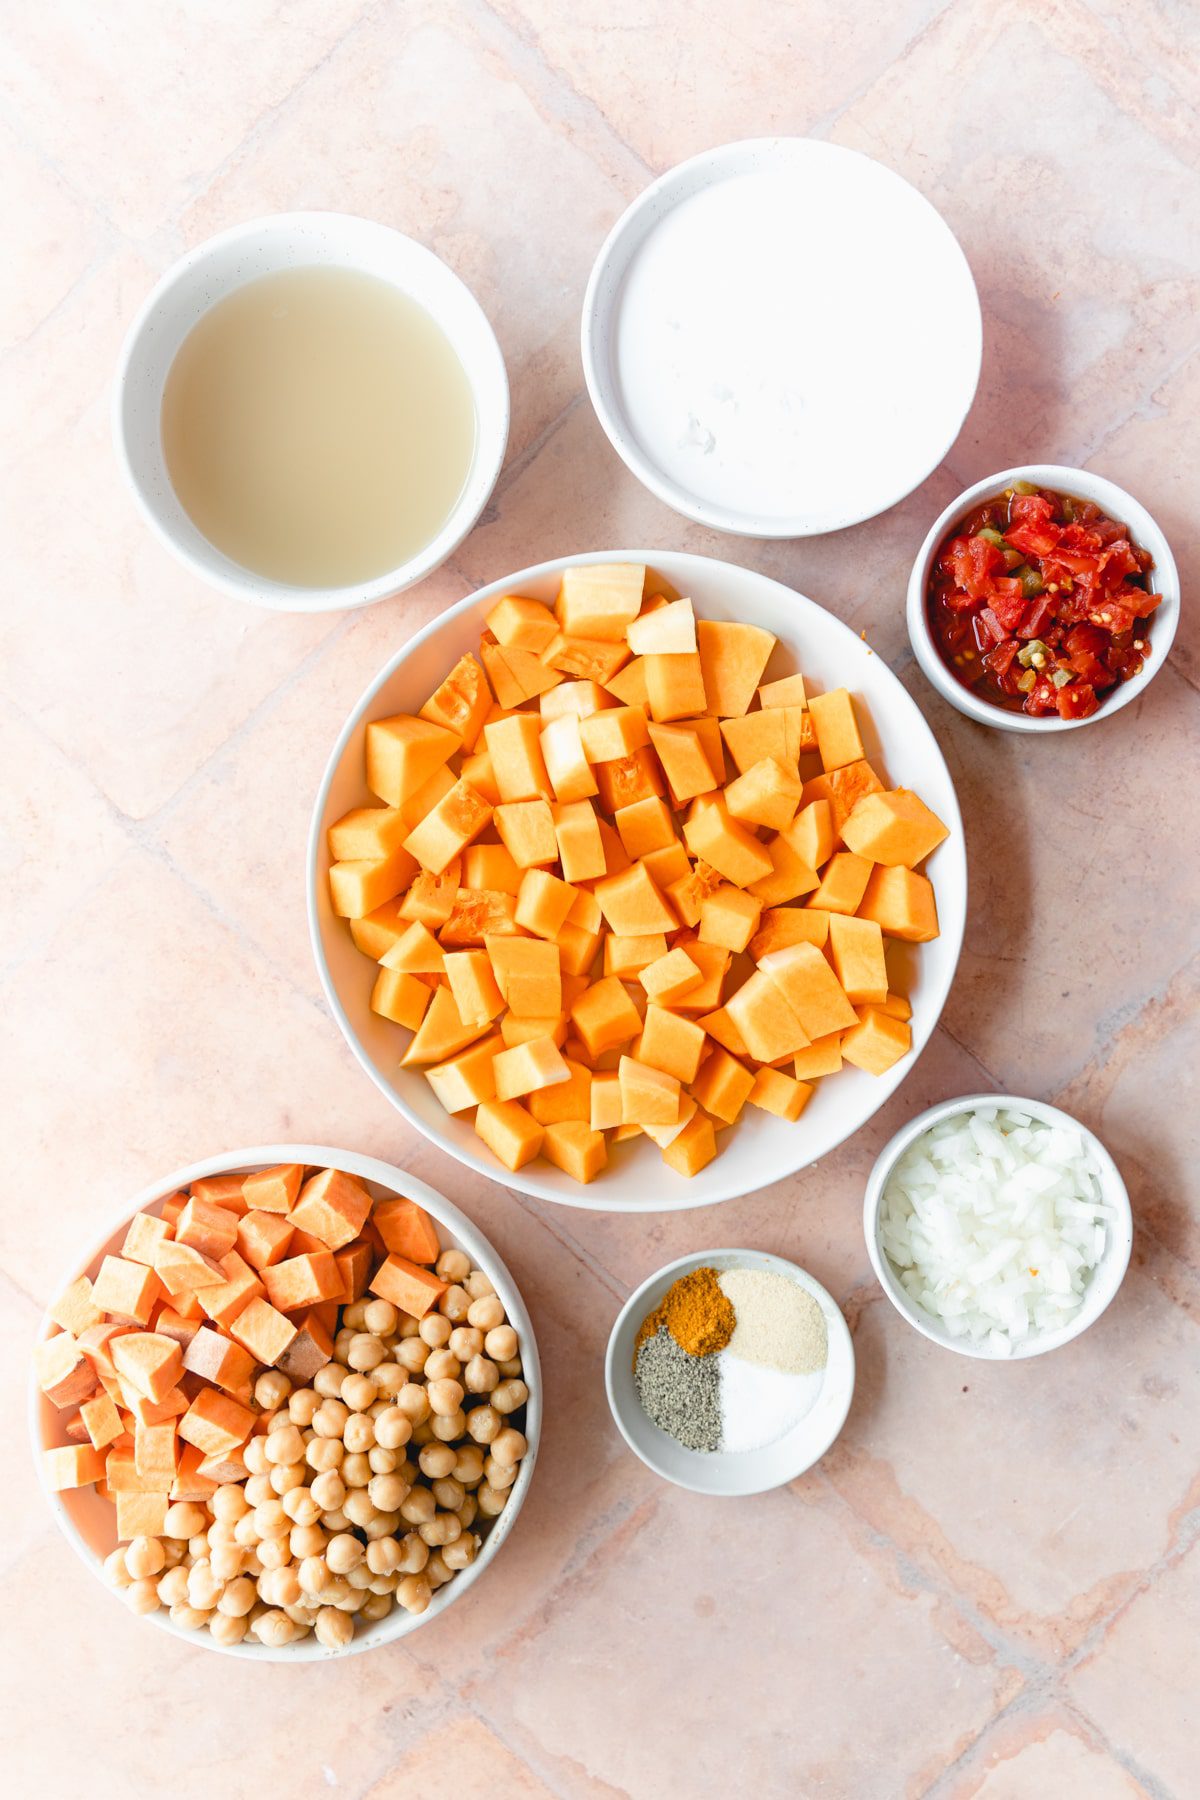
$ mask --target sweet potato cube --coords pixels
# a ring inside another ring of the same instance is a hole
[[[900,865],[912,869],[935,849],[948,835],[948,830],[931,810],[912,792],[902,788],[890,792],[866,795],[857,804],[843,826],[842,837],[851,849],[876,862],[891,866]]]
[[[628,1056],[622,1056],[618,1068],[622,1122],[643,1125],[671,1125],[677,1121],[680,1108],[681,1086],[676,1078]]]
[[[128,1324],[107,1321],[88,1328],[79,1336],[78,1347],[101,1376],[115,1379],[115,1368],[111,1359],[111,1344],[113,1339],[131,1328]],[[154,1317],[160,1317],[163,1303],[159,1302],[155,1309]]]
[[[540,1152],[545,1130],[518,1101],[488,1101],[480,1104],[475,1117],[474,1128],[477,1134],[504,1166],[514,1172],[522,1167]]]
[[[833,968],[850,1002],[881,1005],[887,998],[888,982],[882,933],[878,924],[871,920],[834,914],[830,918],[830,949]]]
[[[926,876],[915,873],[902,865],[889,866],[877,864],[873,868],[858,909],[859,918],[873,920],[887,936],[915,943],[930,941],[938,936],[939,930],[935,898],[932,884]]]
[[[606,873],[606,860],[595,811],[590,801],[585,800],[567,805],[556,805],[551,811],[563,877],[569,883],[600,878]]]
[[[619,937],[632,937],[676,930],[678,922],[646,870],[636,862],[618,874],[607,876],[596,883],[592,891],[603,913],[608,928]]]
[[[760,706],[764,709],[773,709],[787,707],[805,707],[807,700],[804,677],[797,673],[759,686],[758,691]]]
[[[815,777],[805,783],[804,802],[806,806],[818,800],[824,800],[829,804],[835,837],[842,837],[842,828],[860,800],[866,795],[883,791],[883,784],[868,761],[859,760]]]
[[[704,1112],[698,1110],[683,1129],[662,1151],[663,1161],[681,1175],[692,1177],[716,1157],[717,1150],[715,1133],[712,1121]]]
[[[178,1435],[185,1442],[195,1445],[206,1458],[238,1450],[253,1430],[255,1419],[249,1408],[211,1387],[205,1387],[196,1397],[177,1425]]]
[[[559,629],[558,622],[549,608],[541,602],[531,599],[507,595],[501,597],[486,617],[486,626],[503,648],[516,648],[538,655],[554,637]]]
[[[98,1384],[96,1369],[72,1333],[64,1331],[37,1344],[34,1351],[35,1375],[42,1392],[60,1410],[74,1409],[95,1392]]]
[[[183,1357],[180,1345],[174,1338],[153,1332],[130,1332],[114,1340],[112,1346],[112,1359],[117,1373],[147,1399],[156,1403],[161,1402],[178,1382],[183,1371]]]
[[[170,1226],[172,1235],[176,1223],[188,1198],[186,1194],[177,1192],[165,1199],[160,1208],[160,1214],[164,1222]],[[210,1197],[205,1194],[200,1197]]]
[[[606,978],[595,983],[577,999],[571,1009],[571,1019],[579,1036],[592,1057],[625,1044],[641,1029],[641,1017],[624,985],[615,978]]]
[[[860,1021],[844,1033],[841,1042],[842,1055],[846,1061],[876,1076],[881,1075],[912,1050],[911,1028],[907,1022],[896,1019],[879,1009],[866,1008]]]
[[[81,1276],[71,1283],[49,1308],[49,1316],[66,1332],[72,1333],[77,1339],[85,1331],[103,1321],[103,1311],[95,1302],[92,1283],[87,1276]]]
[[[520,1017],[543,1017],[557,1014],[562,1008],[562,985],[560,955],[557,945],[537,938],[488,938],[484,942],[497,984],[506,1003]]]
[[[827,772],[864,758],[864,750],[855,715],[853,701],[847,689],[842,688],[810,697],[809,706],[822,763]]]
[[[810,893],[808,902],[816,909],[832,914],[853,915],[863,899],[873,865],[868,860],[849,851],[835,853],[822,871],[818,886]]]
[[[744,1065],[718,1045],[706,1059],[692,1085],[693,1097],[705,1111],[730,1124],[736,1121],[753,1088],[754,1076]]]
[[[240,1344],[209,1326],[204,1326],[198,1330],[184,1353],[183,1364],[188,1372],[235,1394],[249,1382],[254,1372],[256,1358]],[[236,1323],[240,1326],[244,1313]]]
[[[420,710],[420,717],[442,727],[457,736],[463,745],[474,745],[492,704],[492,696],[484,673],[478,662],[469,653],[462,656]]]
[[[193,1196],[186,1204],[175,1228],[175,1243],[197,1250],[216,1261],[234,1247],[237,1233],[237,1216],[229,1210]]]
[[[124,1543],[141,1536],[160,1537],[164,1531],[169,1500],[168,1492],[119,1492],[115,1495],[117,1539]]]
[[[833,852],[835,839],[831,806],[827,800],[813,800],[805,805],[787,831],[788,842],[804,863],[814,870],[818,870],[826,863]]]
[[[275,1367],[295,1339],[297,1328],[275,1305],[261,1298],[255,1298],[245,1307],[231,1324],[230,1330],[240,1347],[257,1363]]]
[[[587,1184],[607,1165],[607,1150],[603,1134],[591,1128],[589,1123],[578,1120],[567,1120],[545,1126],[541,1153],[552,1163],[576,1181]]]
[[[759,968],[779,989],[811,1040],[857,1024],[857,1016],[824,955],[812,944],[801,942],[769,953],[760,959]]]
[[[707,698],[707,710],[720,718],[739,717],[748,711],[776,641],[772,634],[756,626],[730,621],[702,620],[697,623],[698,648]]]
[[[153,1266],[154,1256],[159,1245],[173,1237],[175,1229],[165,1219],[148,1213],[137,1213],[130,1222],[121,1251],[122,1258],[147,1266]]]
[[[460,778],[432,809],[424,815],[405,840],[405,848],[430,874],[439,875],[487,825],[493,816],[493,807],[465,780]]]
[[[385,859],[342,861],[331,864],[329,872],[330,891],[334,912],[343,917],[357,919],[373,912],[402,892],[411,880],[416,865],[412,854],[402,846]]]
[[[254,1172],[246,1176],[241,1184],[247,1210],[282,1213],[288,1212],[298,1196],[304,1172],[300,1165],[284,1164]]]
[[[702,810],[694,809],[684,827],[685,840],[692,855],[702,859],[736,887],[747,887],[773,872],[771,858],[765,848],[746,827],[730,816],[723,797],[697,803]]]
[[[749,1103],[777,1116],[793,1122],[799,1118],[813,1091],[810,1084],[792,1078],[778,1070],[764,1067],[757,1072],[753,1087],[748,1097]]]
[[[309,1252],[287,1258],[282,1262],[263,1271],[262,1277],[268,1299],[279,1311],[295,1311],[338,1296],[341,1286],[339,1271],[330,1250]]]
[[[684,724],[666,724],[655,721],[648,725],[650,740],[662,766],[674,798],[680,804],[699,795],[712,792],[719,784],[720,772],[714,770],[696,722]]]
[[[180,1501],[202,1502],[208,1500],[215,1493],[218,1483],[201,1471],[205,1458],[196,1446],[184,1443],[181,1447],[175,1474],[168,1497],[171,1502]]]
[[[427,781],[463,744],[458,734],[428,720],[404,715],[368,722],[365,741],[366,778],[368,787],[390,807],[399,807]]]
[[[726,1002],[725,1010],[745,1042],[750,1055],[758,1062],[771,1062],[792,1055],[808,1043],[809,1036],[782,992],[761,970],[755,970],[739,990]]]
[[[519,1099],[535,1091],[570,1079],[570,1072],[559,1050],[550,1037],[543,1037],[505,1050],[495,1056],[493,1066],[496,1098],[501,1101]]]
[[[549,804],[543,800],[529,800],[496,807],[493,817],[498,834],[516,864],[522,869],[553,863],[557,857],[557,843],[553,816]]]
[[[377,1255],[376,1239],[365,1236],[333,1252],[341,1286],[339,1294],[327,1301],[317,1303],[314,1310],[326,1317],[331,1328],[337,1324],[337,1307],[361,1298],[364,1293]]]
[[[603,1131],[620,1126],[622,1119],[621,1097],[619,1079],[615,1073],[593,1074],[590,1082],[588,1123],[593,1131]]]
[[[333,1337],[330,1329],[315,1310],[310,1310],[297,1324],[295,1335],[275,1365],[298,1386],[310,1384],[317,1371],[331,1360],[333,1352]]]
[[[736,953],[744,951],[758,928],[763,908],[762,900],[749,892],[723,883],[714,893],[707,895],[701,900],[698,933],[700,941]]]
[[[624,644],[628,627],[641,611],[646,567],[637,564],[574,565],[563,571],[554,613],[563,632],[579,637]]]
[[[309,1179],[302,1189],[289,1219],[295,1229],[308,1232],[331,1249],[341,1248],[358,1236],[371,1210],[372,1200],[368,1191],[356,1177],[335,1169],[323,1169]]]
[[[799,942],[808,942],[822,949],[828,938],[829,913],[814,909],[783,906],[769,909],[763,914],[760,926],[749,943],[748,952],[756,962],[772,951]]]
[[[221,1260],[214,1258],[199,1250],[167,1239],[155,1251],[154,1272],[163,1289],[174,1298],[197,1292],[202,1288],[219,1286],[225,1279]],[[236,1234],[236,1218],[229,1214],[234,1225]]]
[[[810,1045],[797,1052],[793,1060],[794,1072],[798,1080],[807,1082],[824,1075],[839,1073],[843,1065],[841,1051],[841,1032],[834,1032],[815,1039]]]
[[[251,1300],[264,1294],[264,1286],[257,1274],[235,1250],[221,1259],[220,1267],[223,1275],[222,1283],[198,1290],[197,1296],[204,1314],[215,1324],[226,1329]]]
[[[177,1426],[173,1420],[156,1423],[137,1424],[134,1433],[134,1465],[137,1476],[146,1491],[168,1494],[176,1476],[178,1452]]]
[[[104,1459],[99,1450],[90,1444],[79,1444],[48,1449],[43,1452],[43,1465],[47,1484],[53,1492],[58,1492],[83,1487],[101,1479],[105,1471]]]
[[[706,1033],[699,1023],[679,1016],[654,1004],[649,1004],[636,1050],[639,1061],[658,1070],[682,1083],[693,1082],[699,1069],[705,1046]]]
[[[385,860],[400,847],[408,830],[404,813],[400,808],[368,806],[353,809],[328,828],[327,839],[331,861],[360,861],[377,862]]]
[[[641,971],[638,977],[649,998],[661,1007],[669,1008],[699,986],[703,979],[702,972],[684,949],[676,947]]]
[[[161,1401],[152,1401],[139,1392],[133,1384],[123,1377],[118,1376],[116,1398],[126,1414],[131,1414],[136,1423],[145,1426],[169,1422],[184,1414],[188,1408],[189,1400],[181,1385],[173,1386]]]
[[[651,719],[664,724],[705,711],[708,703],[701,656],[697,653],[647,654],[640,659],[645,678],[647,697]]]
[[[726,803],[731,816],[749,824],[779,831],[791,823],[801,802],[803,785],[795,768],[788,766],[771,756],[762,759],[728,785],[724,790]]]
[[[413,1200],[398,1195],[377,1201],[372,1218],[386,1249],[414,1263],[431,1265],[436,1262],[440,1253],[440,1244],[437,1229],[429,1214]]]
[[[438,1303],[448,1286],[431,1271],[391,1252],[375,1274],[370,1285],[370,1291],[414,1317],[421,1318]]]
[[[153,1269],[123,1258],[106,1255],[93,1285],[93,1300],[95,1305],[110,1316],[130,1320],[142,1326],[148,1323],[155,1304],[163,1295],[164,1285]]]
[[[80,1405],[80,1416],[90,1442],[95,1449],[102,1450],[121,1436],[124,1428],[117,1408],[112,1398],[106,1393],[97,1393]]]

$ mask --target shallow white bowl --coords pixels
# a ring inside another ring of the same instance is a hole
[[[966,716],[994,728],[1021,733],[1050,733],[1072,731],[1101,723],[1140,696],[1166,660],[1176,633],[1180,608],[1180,586],[1177,568],[1164,533],[1144,507],[1116,484],[1088,470],[1056,465],[1022,465],[997,473],[973,484],[945,508],[931,527],[914,562],[907,591],[907,623],[914,654],[924,674],[943,698]],[[983,502],[999,494],[1019,480],[1098,504],[1109,516],[1128,526],[1134,544],[1153,556],[1152,591],[1162,593],[1161,603],[1150,617],[1148,652],[1141,673],[1105,693],[1096,712],[1085,718],[1065,720],[1055,715],[1040,717],[1008,711],[979,698],[954,678],[943,660],[931,630],[926,607],[926,592],[935,553],[952,528]]]
[[[654,181],[617,221],[598,254],[585,294],[581,333],[584,372],[594,409],[615,450],[642,484],[678,513],[722,532],[764,538],[792,538],[836,530],[878,514],[907,495],[938,466],[961,429],[976,392],[982,353],[982,317],[970,269],[953,233],[928,200],[893,170],[849,148],[808,138],[774,137],[727,144],[693,157]]]
[[[854,1391],[855,1363],[852,1339],[844,1317],[829,1293],[808,1273],[790,1261],[761,1251],[726,1249],[681,1258],[653,1274],[628,1298],[613,1327],[606,1352],[605,1373],[606,1390],[613,1417],[628,1446],[656,1475],[690,1491],[721,1497],[738,1497],[766,1491],[798,1478],[827,1452],[845,1424]],[[633,1373],[635,1341],[640,1325],[677,1279],[700,1267],[764,1270],[783,1275],[804,1288],[820,1305],[828,1331],[828,1357],[822,1388],[811,1410],[789,1431],[772,1444],[744,1453],[690,1451],[653,1423],[640,1405]]]
[[[188,252],[159,280],[129,330],[118,362],[113,395],[113,435],[118,460],[139,507],[157,536],[193,573],[237,599],[279,610],[314,612],[352,609],[398,593],[433,572],[453,551],[478,519],[499,474],[509,431],[509,394],[504,362],[491,327],[470,290],[433,252],[395,230],[365,219],[337,213],[305,212],[264,217],[227,230]],[[455,508],[436,537],[407,562],[369,581],[342,587],[304,587],[263,578],[222,553],[198,530],[178,500],[168,475],[161,439],[161,407],[165,381],[180,345],[202,314],[235,289],[260,276],[314,264],[349,269],[388,281],[420,304],[444,330],[466,372],[476,406],[476,445],[471,469]]]
[[[828,1153],[867,1121],[901,1083],[933,1031],[957,967],[966,910],[966,861],[961,819],[951,777],[930,728],[896,677],[853,631],[813,602],[753,570],[688,554],[617,548],[556,560],[505,577],[454,606],[420,633],[384,667],[359,700],[339,735],[317,794],[308,844],[307,882],[310,928],[318,969],[331,1009],[356,1056],[387,1099],[437,1146],[491,1180],[537,1197],[594,1210],[666,1211],[713,1203],[777,1182]],[[665,1167],[657,1148],[645,1137],[615,1148],[609,1167],[586,1188],[540,1160],[512,1175],[493,1160],[468,1123],[445,1113],[421,1072],[398,1067],[407,1035],[369,1008],[376,965],[356,948],[346,924],[333,913],[329,894],[327,828],[350,808],[372,802],[363,771],[366,723],[399,711],[415,713],[462,653],[477,652],[481,624],[499,595],[510,592],[553,601],[565,565],[608,561],[646,562],[691,599],[699,616],[753,622],[778,636],[767,677],[800,669],[818,690],[845,685],[862,701],[865,752],[892,782],[915,788],[947,825],[951,834],[929,859],[943,934],[932,943],[888,952],[906,980],[913,1009],[913,1054],[878,1079],[851,1067],[820,1085],[799,1121],[793,1124],[751,1107],[722,1139],[718,1157],[690,1181]]]
[[[95,1275],[104,1255],[118,1253],[131,1217],[142,1210],[157,1212],[168,1197],[200,1178],[270,1167],[285,1162],[340,1169],[359,1177],[376,1199],[400,1194],[419,1203],[437,1223],[444,1248],[462,1248],[491,1280],[516,1331],[529,1392],[523,1429],[530,1445],[507,1504],[486,1535],[475,1562],[434,1593],[426,1612],[414,1616],[397,1607],[386,1618],[357,1629],[349,1644],[342,1650],[328,1650],[311,1635],[298,1643],[276,1649],[246,1641],[234,1646],[220,1646],[206,1630],[189,1631],[172,1622],[165,1608],[143,1616],[152,1625],[195,1647],[260,1662],[325,1662],[389,1644],[441,1616],[488,1569],[514,1525],[532,1480],[540,1436],[542,1395],[537,1347],[530,1315],[508,1269],[482,1233],[455,1206],[421,1180],[375,1158],[325,1146],[278,1144],[233,1151],[189,1165],[147,1188],[125,1205],[90,1252],[71,1261],[55,1293],[60,1293],[81,1274]],[[35,1461],[48,1506],[67,1541],[115,1600],[120,1600],[103,1575],[103,1559],[117,1545],[114,1508],[89,1488],[54,1493],[45,1482],[41,1449],[63,1443],[62,1415],[30,1379],[29,1421]],[[39,1330],[39,1341],[57,1329],[46,1315]]]
[[[1026,1098],[997,1094],[977,1094],[945,1101],[924,1111],[896,1133],[880,1153],[867,1184],[863,1216],[866,1245],[877,1279],[896,1310],[925,1337],[942,1347],[971,1358],[993,1362],[1017,1361],[1044,1354],[1072,1340],[1095,1323],[1116,1295],[1127,1269],[1132,1247],[1132,1214],[1126,1187],[1113,1158],[1094,1133],[1075,1118],[1050,1104]],[[1049,1124],[1070,1127],[1081,1134],[1097,1165],[1104,1199],[1117,1210],[1117,1219],[1109,1225],[1105,1250],[1085,1290],[1083,1303],[1070,1322],[1058,1331],[1040,1333],[1015,1346],[1009,1357],[998,1357],[984,1347],[951,1336],[940,1323],[912,1300],[899,1280],[880,1242],[879,1222],[883,1192],[891,1172],[904,1152],[927,1129],[958,1114],[992,1106],[1025,1112]]]

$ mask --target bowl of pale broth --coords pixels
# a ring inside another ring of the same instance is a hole
[[[116,375],[113,425],[118,458],[142,511],[160,539],[197,575],[239,599],[278,609],[315,612],[363,606],[411,586],[446,560],[477,520],[496,482],[507,441],[510,401],[503,359],[490,324],[470,291],[431,251],[388,227],[346,215],[299,212],[257,220],[219,235],[181,258],[151,293],[127,336]]]

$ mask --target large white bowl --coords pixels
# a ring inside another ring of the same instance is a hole
[[[307,875],[310,929],[317,965],[329,1004],[353,1052],[387,1099],[438,1147],[493,1181],[543,1199],[595,1210],[668,1211],[709,1204],[764,1187],[818,1160],[864,1124],[898,1087],[931,1035],[951,985],[961,945],[968,894],[962,821],[950,773],[927,723],[896,677],[854,632],[810,600],[752,570],[690,554],[621,548],[558,559],[506,576],[459,603],[422,631],[381,670],[354,708],[338,737],[317,794],[309,837]],[[444,1112],[422,1072],[398,1067],[406,1035],[369,1008],[376,965],[356,948],[347,925],[331,910],[327,830],[347,809],[372,802],[363,771],[366,723],[401,711],[415,713],[461,654],[477,650],[481,625],[499,594],[511,592],[552,601],[567,565],[612,561],[646,562],[692,600],[699,617],[750,622],[773,632],[779,640],[767,677],[800,669],[818,690],[844,685],[860,700],[865,751],[891,782],[914,788],[948,826],[950,834],[930,858],[942,933],[933,943],[896,949],[912,1004],[913,1053],[878,1079],[851,1067],[821,1084],[796,1124],[748,1107],[735,1127],[721,1135],[719,1156],[691,1180],[666,1168],[656,1147],[644,1138],[616,1147],[608,1168],[587,1187],[540,1160],[512,1174],[493,1160],[468,1123]]]
[[[441,1616],[489,1567],[514,1525],[532,1480],[540,1436],[542,1393],[537,1347],[530,1315],[509,1270],[481,1232],[459,1209],[423,1181],[375,1158],[325,1146],[277,1144],[233,1151],[186,1166],[146,1189],[124,1206],[97,1244],[70,1262],[56,1292],[61,1292],[81,1274],[95,1275],[105,1254],[118,1254],[131,1218],[139,1211],[158,1212],[165,1200],[197,1179],[291,1163],[340,1169],[359,1178],[376,1199],[398,1195],[417,1201],[437,1223],[443,1248],[462,1248],[490,1279],[519,1338],[524,1375],[529,1391],[523,1428],[529,1446],[507,1504],[487,1532],[474,1562],[435,1592],[425,1613],[411,1614],[396,1606],[385,1619],[357,1627],[346,1648],[329,1651],[312,1636],[279,1649],[247,1641],[231,1646],[217,1644],[207,1630],[189,1631],[172,1621],[166,1608],[143,1616],[153,1625],[195,1647],[260,1662],[324,1662],[386,1645]],[[63,1417],[31,1379],[29,1421],[35,1461],[47,1503],[66,1540],[108,1591],[118,1597],[103,1575],[102,1561],[117,1544],[114,1509],[90,1487],[55,1493],[44,1481],[42,1449],[66,1442],[61,1429]],[[41,1340],[57,1329],[46,1315],[38,1332]]]
[[[322,612],[355,608],[401,592],[439,567],[473,527],[491,492],[502,465],[509,427],[509,391],[503,357],[486,316],[465,284],[429,249],[393,229],[366,219],[337,213],[303,212],[264,217],[232,228],[195,247],[167,271],[146,300],[125,338],[114,383],[112,422],[117,459],[144,517],[164,545],[198,577],[238,599],[281,611]],[[179,346],[201,316],[226,295],[259,276],[315,265],[348,269],[381,278],[418,302],[445,332],[467,375],[476,407],[476,444],[471,469],[455,507],[435,538],[405,563],[373,579],[339,587],[306,587],[261,577],[220,551],[199,531],[179,501],[169,478],[161,440],[162,393]]]
[[[1144,506],[1115,483],[1089,470],[1057,465],[1021,465],[977,481],[942,511],[928,532],[911,570],[907,594],[907,624],[914,654],[925,676],[945,700],[970,719],[997,729],[1026,734],[1049,734],[1073,731],[1101,723],[1141,696],[1164,664],[1176,634],[1181,604],[1178,569],[1165,535]],[[926,596],[935,553],[951,530],[977,508],[1020,480],[1094,503],[1129,529],[1133,543],[1153,556],[1152,587],[1163,599],[1150,618],[1147,653],[1141,673],[1103,693],[1097,711],[1081,719],[1063,719],[1056,714],[1040,716],[1007,710],[981,698],[955,678],[944,661],[929,624]]]
[[[930,1341],[963,1356],[989,1361],[1018,1361],[1046,1353],[1074,1339],[1093,1324],[1113,1300],[1125,1276],[1132,1249],[1133,1223],[1127,1189],[1113,1158],[1097,1137],[1081,1121],[1045,1102],[999,1094],[975,1094],[941,1102],[921,1113],[898,1131],[880,1153],[869,1178],[864,1201],[864,1233],[871,1264],[887,1298],[906,1321]],[[1104,1199],[1118,1214],[1108,1230],[1105,1250],[1086,1287],[1082,1304],[1071,1320],[1059,1330],[1036,1333],[1014,1346],[1010,1357],[998,1357],[981,1344],[954,1337],[905,1291],[880,1240],[880,1216],[884,1187],[901,1156],[925,1131],[951,1117],[983,1107],[996,1107],[1027,1113],[1039,1121],[1079,1131],[1096,1163]]]

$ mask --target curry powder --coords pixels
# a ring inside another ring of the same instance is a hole
[[[683,1350],[692,1356],[706,1356],[724,1348],[731,1338],[736,1322],[735,1308],[719,1285],[718,1271],[705,1265],[678,1279],[667,1292],[659,1306],[643,1320],[635,1342],[635,1353],[647,1339],[664,1326]]]

